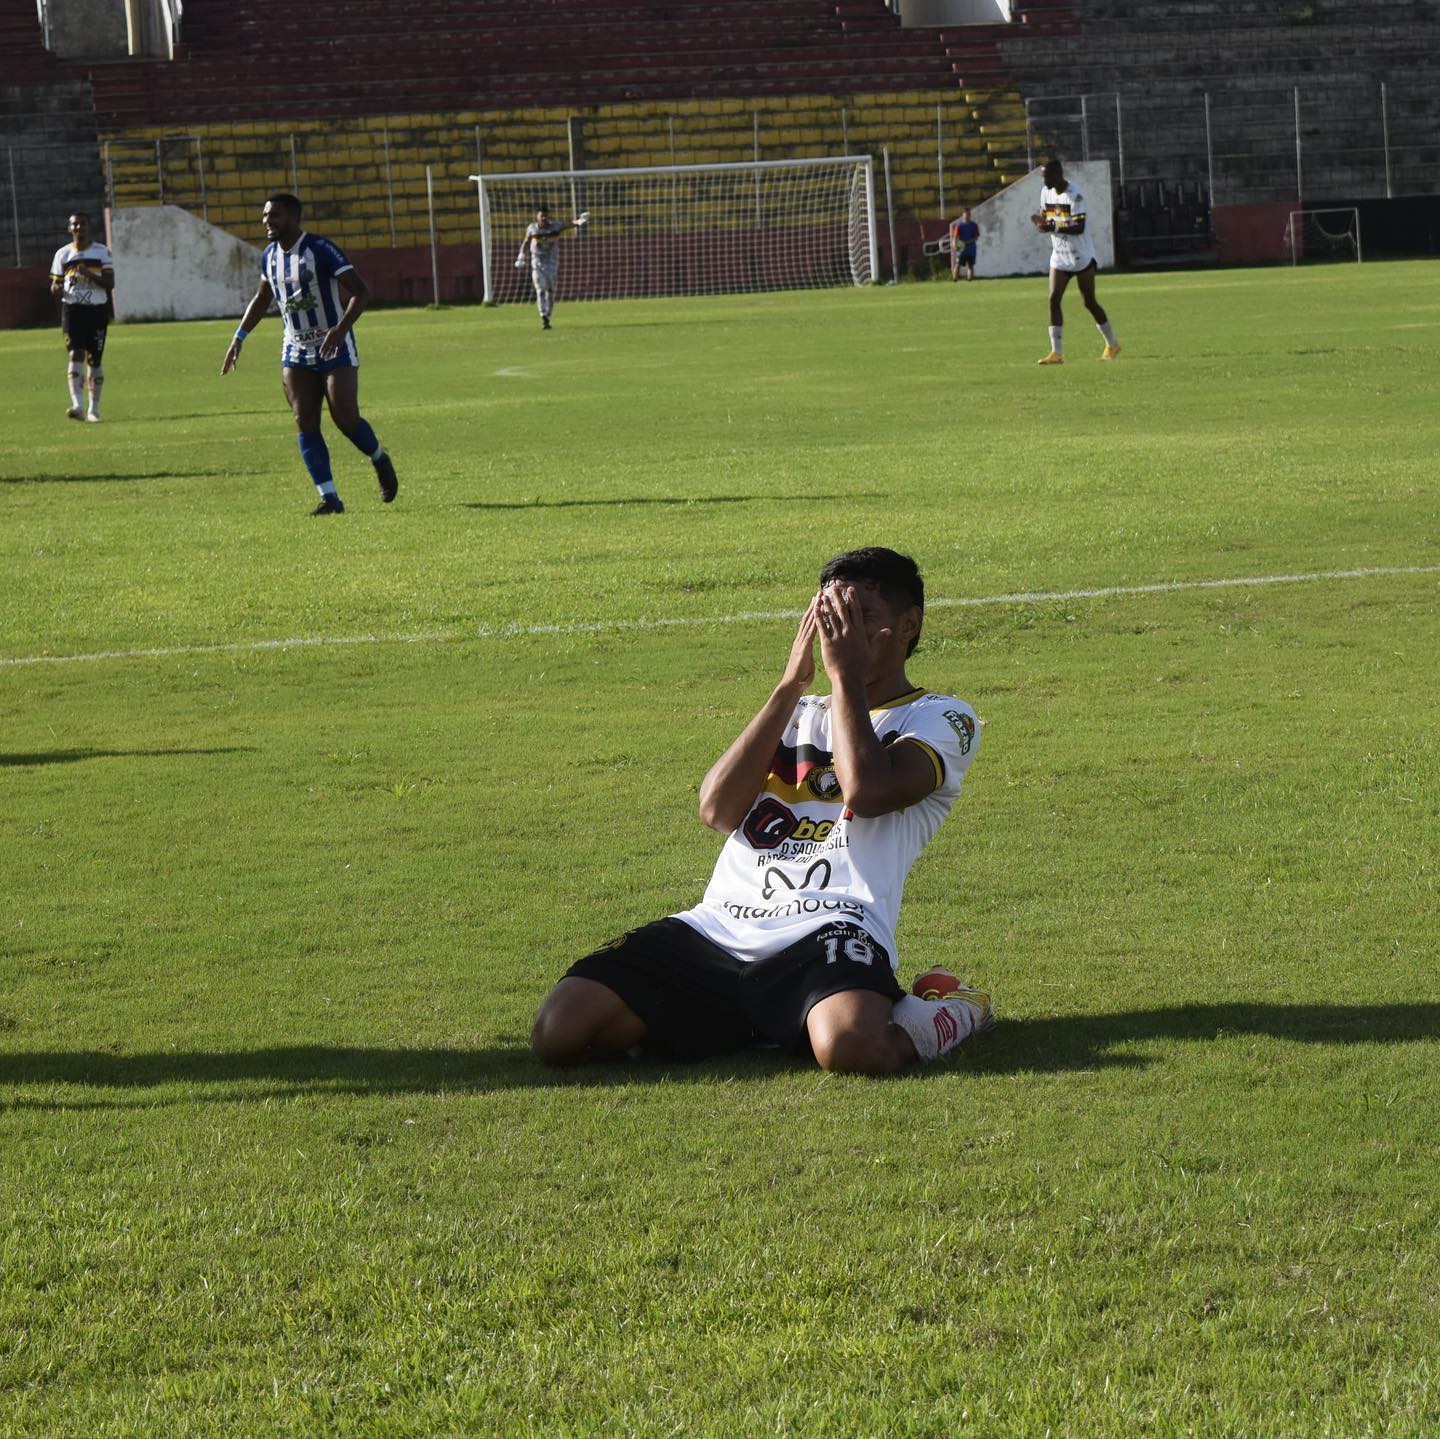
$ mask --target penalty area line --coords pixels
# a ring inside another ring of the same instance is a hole
[[[802,609],[744,611],[727,615],[492,626],[482,626],[467,633],[443,632],[300,637],[168,647],[155,647],[61,655],[0,657],[0,668],[58,664],[118,661],[383,644],[449,644],[476,640],[656,631],[799,619]],[[1324,570],[1290,574],[1160,582],[1054,591],[1017,592],[977,597],[934,598],[926,602],[929,610],[1059,602],[1388,577],[1440,574],[1440,564]]]

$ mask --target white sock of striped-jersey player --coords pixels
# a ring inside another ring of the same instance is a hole
[[[535,303],[530,270],[513,262],[526,227],[542,205],[556,221],[590,212],[588,228],[566,232],[558,244],[557,300],[695,295],[868,284],[877,278],[873,167],[869,156],[748,163],[471,175],[478,185],[485,301],[492,303]]]
[[[1289,212],[1286,233],[1286,248],[1295,266],[1304,261],[1362,261],[1359,214],[1356,207],[1298,209]]]

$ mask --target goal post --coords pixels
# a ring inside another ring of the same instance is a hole
[[[1292,210],[1288,214],[1284,244],[1294,266],[1304,262],[1331,261],[1363,261],[1359,213],[1357,206]]]
[[[561,223],[588,211],[588,226],[563,233],[559,243],[556,299],[565,300],[701,295],[870,284],[878,278],[873,162],[869,155],[740,163],[471,175],[477,186],[485,302],[501,304],[534,300],[528,264],[517,264],[525,229],[541,206]]]

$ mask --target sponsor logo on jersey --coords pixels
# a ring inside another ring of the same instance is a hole
[[[773,850],[790,840],[823,843],[832,833],[836,822],[829,820],[816,821],[807,817],[798,817],[786,806],[772,796],[765,796],[753,808],[740,827],[741,833],[753,849],[764,851]]]
[[[769,850],[777,847],[792,835],[798,822],[794,814],[784,805],[774,798],[766,797],[753,808],[741,826],[741,833],[752,848],[759,850]]]
[[[858,901],[841,898],[827,899],[801,898],[770,908],[764,908],[732,902],[725,902],[722,907],[726,913],[737,919],[746,920],[759,920],[834,912],[847,913],[863,919],[865,914],[864,907]]]
[[[943,711],[943,716],[957,735],[962,756],[969,753],[973,743],[975,727],[973,719],[963,712],[955,710]]]
[[[762,893],[762,897],[768,900],[774,897],[780,886],[790,891],[828,888],[832,875],[832,868],[828,860],[820,859],[810,866],[798,884],[791,880],[784,870],[777,866],[772,866],[765,871]]]

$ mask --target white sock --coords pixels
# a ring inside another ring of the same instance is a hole
[[[1063,354],[1063,326],[1050,326],[1048,329],[1051,351],[1057,354]]]
[[[1097,327],[1108,345],[1113,346],[1119,345],[1109,320],[1098,324]]]
[[[932,1061],[952,1050],[974,1031],[977,1020],[976,1007],[961,998],[939,1001],[923,1000],[910,994],[897,1002],[892,1012],[892,1022],[909,1036],[921,1061]]]
[[[91,368],[89,375],[89,414],[99,415],[101,389],[104,381],[103,367],[96,366]]]
[[[77,409],[82,408],[84,391],[82,366],[78,362],[70,364],[67,374],[68,385],[72,408]]]

